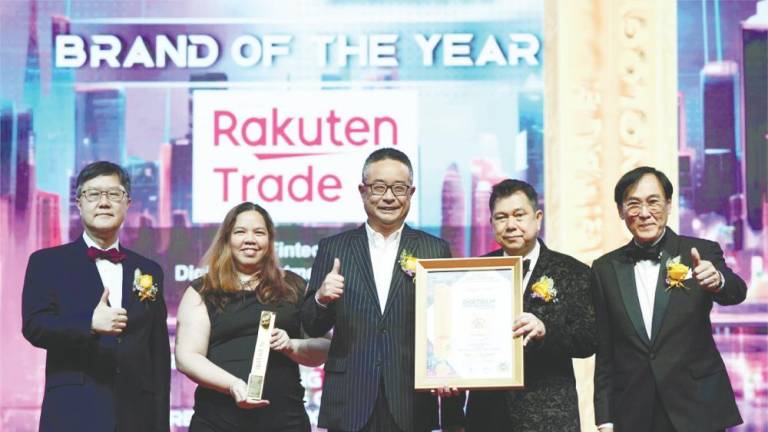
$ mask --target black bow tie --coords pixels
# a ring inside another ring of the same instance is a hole
[[[530,259],[524,259],[523,262],[523,277],[526,277],[530,269],[530,263],[531,263]]]
[[[633,242],[627,249],[626,252],[628,256],[632,261],[636,262],[644,260],[648,260],[656,262],[660,261],[661,252],[661,248],[660,244],[648,247],[643,247],[638,245]]]

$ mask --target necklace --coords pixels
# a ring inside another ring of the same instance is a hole
[[[248,291],[253,291],[258,287],[260,283],[260,278],[259,280],[258,276],[254,276],[246,279],[241,279],[239,280],[241,288],[241,290]]]

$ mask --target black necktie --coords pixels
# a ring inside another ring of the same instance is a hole
[[[527,275],[530,269],[530,259],[524,259],[523,262],[523,277],[525,278]]]

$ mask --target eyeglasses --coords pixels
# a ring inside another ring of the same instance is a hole
[[[628,216],[634,217],[639,215],[642,211],[643,207],[647,208],[650,213],[654,215],[658,215],[663,212],[665,206],[665,202],[661,200],[654,199],[644,203],[634,201],[623,204],[624,210]]]
[[[390,188],[394,196],[405,196],[411,188],[411,186],[403,183],[398,183],[391,185],[381,182],[374,182],[376,183],[364,184],[364,185],[369,188],[373,196],[384,196]]]
[[[81,195],[86,201],[91,202],[95,202],[99,201],[104,194],[110,202],[120,202],[127,196],[126,192],[120,189],[111,189],[107,191],[103,191],[95,189],[90,189],[82,192]]]

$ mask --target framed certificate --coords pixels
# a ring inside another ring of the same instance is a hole
[[[415,331],[415,388],[421,391],[445,386],[466,389],[519,388],[524,386],[522,338],[513,338],[513,321],[523,312],[522,257],[487,257],[459,259],[418,259],[415,276],[416,302]]]

